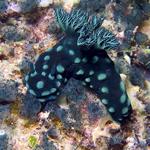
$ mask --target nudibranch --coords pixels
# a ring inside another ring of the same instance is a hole
[[[113,120],[119,123],[123,123],[126,118],[131,114],[132,109],[131,104],[127,95],[124,84],[116,70],[113,62],[107,54],[108,50],[117,48],[119,45],[119,43],[115,37],[116,36],[103,27],[101,27],[104,17],[91,16],[87,13],[80,10],[73,10],[69,13],[60,8],[55,9],[55,15],[58,23],[60,27],[66,34],[63,39],[58,42],[53,48],[49,48],[46,52],[42,53],[37,60],[31,72],[25,77],[26,85],[30,93],[38,98],[46,101],[55,100],[61,93],[61,89],[65,86],[67,82],[70,78],[74,78],[81,81],[83,85],[89,88],[94,92],[100,97],[102,103],[105,105]]]

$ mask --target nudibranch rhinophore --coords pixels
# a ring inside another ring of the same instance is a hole
[[[101,101],[106,107],[111,116],[115,121],[119,123],[123,123],[126,118],[131,114],[132,109],[131,104],[127,95],[124,84],[116,70],[113,62],[107,54],[107,51],[118,47],[119,43],[113,34],[109,31],[103,27],[100,27],[104,19],[104,17],[91,16],[87,13],[80,10],[72,10],[69,14],[61,8],[57,8],[55,11],[56,18],[61,28],[66,34],[66,36],[52,48],[41,54],[35,63],[33,70],[25,77],[26,85],[30,93],[40,99],[44,99],[46,101],[55,100],[61,93],[61,89],[65,86],[67,82],[70,78],[74,78],[81,81],[83,85],[89,88],[93,91],[100,97]]]

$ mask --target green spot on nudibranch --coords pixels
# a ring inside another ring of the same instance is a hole
[[[52,93],[56,92],[57,89],[55,88],[51,88],[50,91],[50,93]]]
[[[42,89],[44,86],[44,82],[42,81],[38,81],[36,85],[36,86],[38,89]]]
[[[26,81],[30,80],[29,79],[29,75],[26,75],[25,80]]]
[[[131,104],[131,103],[128,99],[127,104],[129,107]]]
[[[38,100],[41,102],[45,102],[45,99],[39,98]]]
[[[43,65],[43,69],[45,70],[48,69],[48,65]]]
[[[92,62],[95,63],[99,60],[99,57],[98,56],[95,56],[92,58]]]
[[[108,104],[108,100],[107,99],[103,99],[101,100],[103,104],[107,105]]]
[[[32,90],[30,88],[29,92],[33,95],[36,96],[36,93]]]
[[[75,53],[74,50],[69,50],[69,54],[72,55],[76,54]]]
[[[111,107],[107,110],[111,113],[114,113],[115,111],[116,110],[112,107]]]
[[[122,94],[120,98],[120,102],[122,103],[125,103],[126,99],[126,94]]]
[[[65,84],[68,80],[66,77],[64,80]]]
[[[58,74],[57,77],[57,79],[62,79],[62,75]]]
[[[46,72],[42,72],[42,74],[41,72],[42,76],[46,76]]]
[[[124,119],[120,118],[117,120],[121,121]]]
[[[122,114],[126,114],[128,111],[128,107],[124,107],[122,110]]]
[[[120,87],[123,92],[125,89],[124,82],[122,80],[120,83]]]
[[[77,71],[76,74],[77,75],[83,75],[84,73],[85,72],[81,69]]]
[[[86,86],[86,83],[84,82],[82,82],[82,85]]]
[[[94,73],[93,69],[92,71],[91,69],[89,72],[89,75],[93,75]]]
[[[81,59],[77,57],[76,57],[74,61],[74,63],[80,63],[81,61]]]
[[[107,93],[108,94],[109,93],[109,89],[108,88],[104,86],[104,87],[101,88],[101,92],[103,93]]]
[[[86,82],[90,82],[92,80],[90,78],[86,78],[85,80]]]
[[[85,56],[82,60],[82,62],[87,63],[87,58]]]
[[[44,92],[43,91],[41,95],[43,96],[46,96],[52,93],[49,92],[51,91],[45,91]]]
[[[48,78],[51,80],[53,80],[55,77],[50,74],[49,73]]]
[[[99,80],[103,80],[107,78],[105,77],[107,77],[105,73],[101,73],[99,75],[98,73],[97,79]]]
[[[59,52],[63,50],[63,45],[62,47],[61,45],[57,47],[56,51]]]
[[[60,92],[57,92],[56,94],[57,96],[60,95]]]
[[[93,85],[90,85],[90,88],[93,88]]]
[[[62,65],[57,65],[57,67],[56,68],[59,73],[63,73],[65,69]]]
[[[37,75],[37,74],[36,70],[33,74],[32,72],[30,76],[33,77]]]
[[[29,88],[29,86],[26,82],[26,86],[28,90]]]
[[[50,91],[46,91],[42,92],[41,96],[42,95],[43,96],[47,96],[55,92],[56,92],[57,89],[55,88],[51,88]]]
[[[60,87],[61,83],[62,82],[57,81],[56,83],[57,87]]]
[[[52,48],[48,48],[47,50],[48,52],[52,51]]]
[[[44,60],[47,61],[50,59],[50,55],[49,57],[48,55],[44,57]]]

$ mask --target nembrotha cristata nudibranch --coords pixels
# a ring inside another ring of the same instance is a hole
[[[130,115],[132,108],[129,100],[125,90],[124,84],[116,70],[112,61],[107,54],[107,50],[113,49],[119,46],[119,43],[113,34],[109,31],[102,27],[100,27],[104,19],[103,17],[91,16],[87,13],[79,10],[73,10],[69,13],[65,12],[62,8],[57,8],[55,11],[56,19],[61,28],[66,34],[66,36],[52,48],[40,55],[36,62],[32,71],[25,78],[27,87],[30,93],[38,98],[48,100],[53,100],[57,98],[61,93],[61,88],[66,85],[67,82],[71,77],[81,81],[83,85],[89,88],[97,94],[100,98],[102,102],[106,107],[111,116],[116,122],[123,123],[126,118]]]

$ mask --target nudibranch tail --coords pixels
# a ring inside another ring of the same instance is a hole
[[[110,114],[113,119],[117,122],[122,123],[122,121],[124,121],[126,117],[128,117],[132,110],[131,105],[129,99],[125,90],[125,87],[123,81],[121,81],[120,75],[116,72],[114,64],[110,58],[108,56],[106,52],[104,52],[100,54],[102,55],[94,55],[89,57],[91,58],[85,57],[84,56],[84,60],[86,59],[88,63],[82,62],[79,67],[74,69],[73,79],[74,78],[82,81],[82,84],[94,91],[100,98],[102,103],[106,106],[107,110]]]
[[[92,47],[98,48],[100,50],[109,50],[113,48],[115,48],[119,46],[119,42],[118,41],[115,37],[115,35],[111,33],[111,32],[104,28],[103,27],[99,28],[102,24],[104,20],[104,17],[91,16],[87,13],[83,12],[84,11],[74,9],[69,13],[68,13],[64,10],[61,8],[57,8],[55,11],[56,19],[62,30],[69,35],[73,35],[74,34],[78,36],[77,46],[86,46],[87,48]]]

